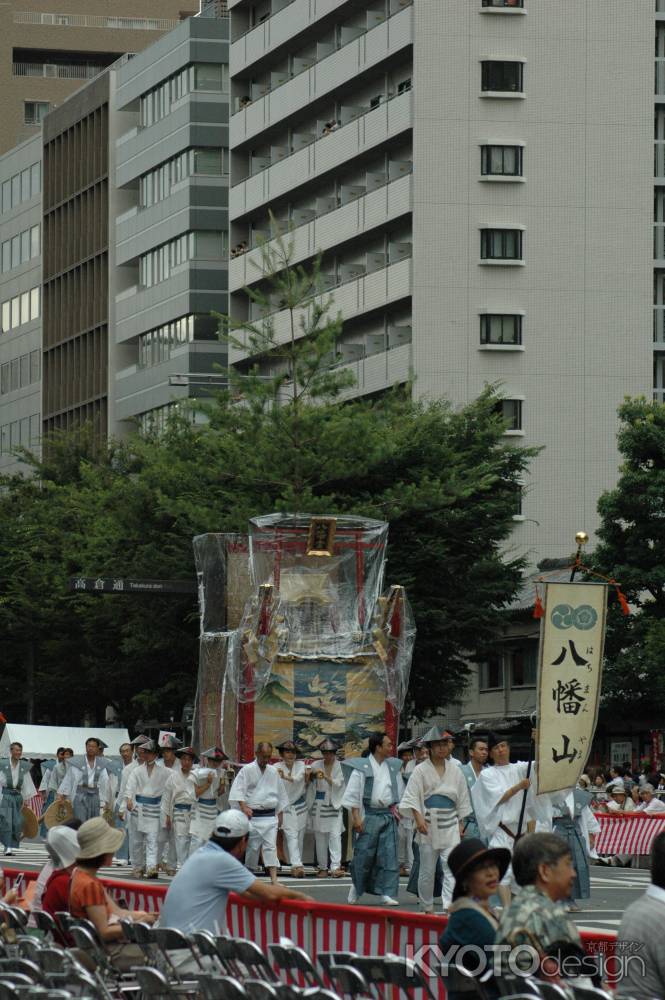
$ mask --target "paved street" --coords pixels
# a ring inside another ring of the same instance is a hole
[[[577,925],[582,929],[612,931],[617,930],[626,907],[644,891],[650,880],[649,871],[593,866],[591,870],[592,898],[582,903],[583,911],[572,915]],[[303,879],[291,879],[286,873],[282,879],[285,884],[299,888],[313,896],[317,901],[333,903],[346,903],[350,884],[350,878],[320,880],[313,876]],[[46,859],[45,848],[39,843],[33,842],[17,850],[12,858],[3,858],[3,868],[39,868]],[[401,879],[399,901],[402,909],[416,912],[417,908],[415,897],[406,892],[406,879]],[[100,870],[102,875],[131,880],[128,867],[115,863],[113,867]],[[167,884],[172,880],[164,875],[158,881],[162,884]],[[372,898],[367,896],[361,902],[370,904]]]

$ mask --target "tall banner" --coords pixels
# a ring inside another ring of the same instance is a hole
[[[539,665],[537,742],[536,753],[539,793],[558,791],[576,786],[588,758],[597,721],[601,684],[608,585],[593,583],[546,583],[545,589],[544,614],[542,618]]]

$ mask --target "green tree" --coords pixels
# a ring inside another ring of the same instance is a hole
[[[610,710],[625,710],[627,704],[637,711],[644,710],[651,716],[665,709],[665,543],[665,405],[638,398],[626,400],[619,409],[620,425],[617,441],[622,458],[617,486],[600,497],[598,506],[601,522],[598,532],[600,542],[589,562],[594,569],[619,581],[622,589],[635,611],[627,618],[611,593],[607,630],[603,701]]]

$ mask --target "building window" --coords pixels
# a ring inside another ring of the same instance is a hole
[[[538,643],[530,643],[526,646],[511,651],[511,686],[515,688],[536,687],[538,652]]]
[[[397,95],[407,92],[411,90],[411,77],[398,83],[397,90]]]
[[[194,148],[185,151],[141,177],[139,187],[139,204],[141,208],[146,208],[158,203],[170,196],[175,186],[188,177],[197,175],[222,176],[228,169],[223,150],[219,148]]]
[[[1,304],[1,328],[3,333],[7,332],[40,317],[40,288],[38,286]]]
[[[2,212],[5,213],[18,205],[23,201],[34,198],[40,192],[41,182],[41,166],[38,162],[2,183]]]
[[[479,682],[480,690],[492,690],[503,689],[504,685],[503,669],[503,665],[501,657],[497,655],[493,655],[479,665]]]
[[[222,261],[226,259],[227,255],[226,233],[219,231],[200,231],[185,234],[147,253],[139,258],[139,284],[147,289],[169,278],[174,270],[189,260],[198,259]]]
[[[481,175],[486,176],[510,176],[519,177],[523,176],[523,147],[507,145],[487,145],[481,147]]]
[[[522,315],[512,314],[482,314],[480,318],[480,343],[484,345],[509,345],[514,346],[522,344]]]
[[[523,430],[522,421],[523,400],[517,399],[504,399],[497,404],[496,410],[498,414],[506,422],[506,432]]]
[[[10,239],[2,242],[1,251],[1,263],[2,273],[24,264],[39,256],[40,250],[40,226],[36,225],[19,233]]]
[[[224,92],[228,89],[228,83],[227,79],[228,67],[223,64],[201,64],[195,64],[192,68],[192,77],[193,89],[197,91]]]
[[[481,260],[523,260],[523,230],[511,229],[483,229],[481,233]]]
[[[482,0],[482,6],[486,8],[488,7],[499,8],[524,8],[524,0]]]
[[[523,92],[523,78],[524,64],[519,61],[504,61],[484,60],[482,64],[481,86],[483,92],[512,92],[519,93]]]
[[[50,102],[26,101],[24,104],[24,124],[36,125],[41,123],[50,110]]]
[[[228,66],[224,64],[206,64],[202,63],[185,67],[165,80],[157,87],[149,91],[140,97],[140,125],[146,128],[170,114],[172,105],[189,93],[197,91],[220,92],[228,92]]]

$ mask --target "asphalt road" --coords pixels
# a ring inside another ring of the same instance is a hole
[[[621,869],[597,866],[591,866],[591,898],[580,902],[581,912],[570,914],[580,929],[603,931],[616,931],[626,907],[643,893],[650,881],[649,872],[645,870]],[[285,884],[300,889],[319,901],[330,903],[346,903],[351,882],[348,877],[337,879],[319,879],[314,876],[303,879],[291,879],[286,868],[281,880]],[[6,857],[1,860],[4,869],[40,868],[46,859],[46,853],[42,843],[30,842],[19,848],[11,858]],[[418,910],[416,898],[406,892],[406,879],[401,879],[399,899],[401,909],[413,912]],[[115,862],[112,868],[103,869],[100,874],[132,881],[128,866],[122,866]],[[365,905],[371,905],[376,897],[366,896],[359,901]],[[162,875],[157,882],[167,885],[172,879]]]

